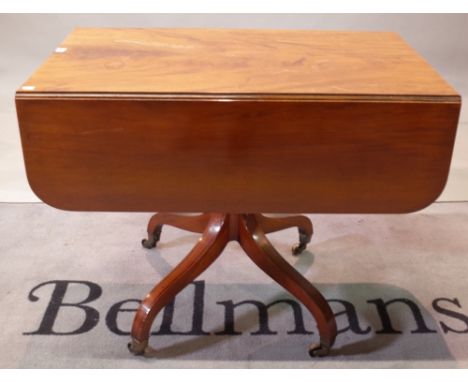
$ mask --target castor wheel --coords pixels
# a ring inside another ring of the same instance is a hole
[[[162,227],[160,227],[155,230],[152,235],[148,235],[148,239],[143,239],[141,243],[144,248],[149,249],[156,247],[157,243],[160,239],[160,238]]]
[[[292,247],[292,251],[293,255],[298,255],[302,253],[306,248],[308,243],[311,241],[311,237],[309,237],[306,233],[299,231],[299,244],[295,245]]]
[[[150,249],[156,247],[156,245],[157,241],[153,238],[149,239],[143,239],[141,242],[142,246],[147,249]]]
[[[132,341],[128,343],[127,347],[130,352],[135,355],[144,355],[145,353],[145,351],[148,345],[148,341],[139,342],[138,340],[132,339]]]
[[[305,249],[307,245],[307,243],[300,243],[293,246],[292,247],[292,254],[294,255],[298,255],[302,253]]]
[[[319,357],[322,357],[328,355],[329,353],[330,348],[327,346],[323,344],[317,343],[319,344],[312,344],[309,348],[308,352],[311,358]]]

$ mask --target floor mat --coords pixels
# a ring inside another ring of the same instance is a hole
[[[164,308],[154,322],[150,344],[154,350],[149,357],[135,357],[127,349],[132,319],[139,300],[185,256],[199,236],[169,227],[164,228],[160,243],[156,249],[148,250],[140,246],[150,214],[65,212],[42,204],[5,204],[0,204],[0,367],[48,368],[89,367],[191,368],[252,367],[351,368],[370,367],[468,367],[468,203],[437,203],[417,213],[401,215],[309,215],[314,224],[315,234],[307,250],[298,257],[291,255],[290,248],[298,239],[296,229],[290,229],[269,235],[271,241],[285,258],[324,294],[336,315],[339,332],[333,351],[328,357],[310,359],[307,352],[308,345],[319,340],[315,323],[309,312],[291,296],[259,270],[243,252],[237,243],[230,243],[217,261]]]

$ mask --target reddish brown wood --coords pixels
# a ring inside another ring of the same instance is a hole
[[[418,102],[318,101],[248,101],[236,100],[231,102],[130,99],[21,99],[17,103],[26,168],[31,187],[42,200],[58,208],[76,210],[111,211],[137,211],[255,213],[397,213],[417,210],[434,201],[444,187],[449,168],[460,105],[456,103]]]
[[[32,190],[47,203],[62,209],[102,211],[137,211],[253,213],[398,213],[418,210],[433,202],[443,190],[449,170],[461,100],[456,91],[421,57],[395,33],[361,32],[262,30],[76,29],[63,43],[61,47],[17,92],[16,101],[27,174]]]
[[[135,354],[144,354],[147,349],[151,326],[158,312],[166,305],[189,283],[213,263],[230,240],[237,240],[245,251],[255,264],[302,302],[315,318],[317,323],[320,336],[320,343],[311,346],[309,352],[312,356],[328,354],[337,334],[335,318],[327,302],[317,289],[278,254],[265,235],[262,224],[271,232],[292,226],[299,226],[305,229],[310,235],[312,226],[307,216],[284,218],[277,219],[256,214],[210,214],[209,219],[204,215],[195,218],[206,219],[207,225],[200,240],[186,258],[157,285],[146,297],[142,302],[136,314],[132,329],[132,341],[129,345],[129,350]],[[156,214],[151,220],[159,226],[176,222],[181,226],[185,225],[190,228],[194,228],[194,217],[179,216],[168,214]],[[198,222],[195,227],[198,231]],[[187,223],[182,223],[185,218]]]
[[[249,215],[243,215],[239,222],[239,242],[246,253],[258,267],[286,289],[303,303],[315,318],[320,335],[320,349],[312,344],[311,350],[319,352],[318,355],[326,355],[333,344],[337,333],[337,329],[334,316],[327,302],[318,290],[286,261],[277,252],[266,237],[255,215]]]
[[[184,260],[165,277],[146,297],[142,302],[136,314],[132,329],[132,343],[129,348],[133,353],[142,353],[147,345],[151,325],[158,312],[173,299],[175,295],[191,282],[206,269],[210,266],[215,259],[220,255],[228,241],[229,237],[229,223],[226,219],[226,215],[222,214],[213,214],[210,219],[200,240]]]
[[[300,240],[298,245],[292,248],[293,254],[298,254],[302,252],[310,241],[313,234],[313,226],[311,222],[307,217],[300,215],[295,216],[277,217],[272,218],[261,214],[255,214],[256,220],[260,226],[261,230],[265,233],[269,233],[293,227],[297,227],[298,228]]]
[[[148,235],[148,239],[142,240],[142,245],[146,248],[154,248],[160,239],[163,225],[169,225],[181,229],[197,233],[202,233],[206,228],[211,215],[207,213],[194,216],[184,216],[168,213],[158,213],[153,215],[149,221],[147,229]]]
[[[304,234],[311,238],[313,234],[313,227],[312,223],[308,217],[302,215],[288,216],[276,216],[272,217],[261,214],[255,214],[255,217],[261,228],[264,233],[270,233],[282,230],[293,227],[297,227],[300,232],[304,232]]]

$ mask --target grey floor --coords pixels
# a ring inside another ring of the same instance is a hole
[[[330,358],[308,359],[307,346],[318,339],[313,319],[305,309],[301,309],[303,329],[299,330],[290,306],[285,303],[276,305],[268,311],[268,328],[272,333],[256,333],[260,328],[258,309],[250,300],[262,305],[293,298],[258,269],[244,254],[237,243],[231,243],[216,262],[176,298],[170,327],[173,333],[162,333],[164,311],[156,318],[150,343],[154,350],[148,358],[135,357],[126,350],[134,310],[139,300],[181,260],[197,240],[198,236],[173,228],[164,229],[160,245],[154,250],[143,249],[140,244],[149,214],[101,213],[85,213],[60,211],[43,204],[25,204],[1,203],[0,208],[0,302],[0,348],[5,349],[0,358],[0,367],[308,367],[316,368],[327,367],[468,367],[468,280],[465,273],[468,268],[468,203],[437,203],[417,213],[402,215],[312,215],[316,233],[307,250],[299,258],[290,255],[290,247],[297,239],[297,231],[291,229],[270,235],[270,240],[289,262],[322,291],[337,315],[340,333]],[[335,300],[342,300],[351,304],[360,327],[350,330],[348,316],[341,313],[345,306]],[[384,330],[385,315],[378,314],[377,304],[404,299],[388,306],[388,319],[395,332]],[[198,309],[202,334],[185,334],[196,326],[194,312]],[[233,328],[229,329],[229,306],[245,302],[234,310]],[[74,305],[82,302],[96,316]],[[82,333],[69,334],[81,328],[85,321],[90,321]],[[416,306],[417,312],[413,314],[407,301]],[[195,299],[196,289],[205,297]]]

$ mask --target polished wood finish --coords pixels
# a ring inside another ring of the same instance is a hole
[[[197,216],[180,216],[162,213],[154,215],[151,219],[148,228],[148,239],[143,241],[143,245],[148,248],[145,242],[154,240],[153,247],[159,240],[163,224],[179,227],[188,227],[190,231],[199,231],[201,222],[206,222],[203,235],[189,254],[144,298],[137,311],[132,328],[132,341],[129,345],[130,351],[138,355],[147,353],[151,326],[158,313],[166,305],[186,286],[212,264],[221,253],[229,241],[234,240],[238,241],[246,253],[256,265],[304,304],[316,320],[321,342],[310,346],[309,351],[310,356],[322,356],[327,354],[334,343],[337,333],[335,318],[327,302],[318,290],[286,261],[281,257],[264,234],[291,227],[298,227],[300,234],[300,244],[294,248],[302,249],[293,251],[296,255],[303,251],[312,234],[312,224],[306,216],[293,216],[278,218],[266,217],[260,214],[205,214]]]
[[[150,220],[147,227],[148,239],[142,240],[142,245],[146,248],[153,248],[156,244],[159,241],[163,225],[168,225],[192,232],[198,233],[202,233],[206,228],[211,215],[206,213],[195,216],[184,216],[168,213],[156,213]]]
[[[213,214],[207,226],[201,239],[179,265],[172,270],[145,298],[140,305],[135,317],[132,329],[132,337],[135,342],[129,349],[136,353],[141,353],[146,347],[152,323],[159,311],[173,299],[178,292],[179,292],[212,264],[215,259],[220,255],[229,240],[229,225],[226,220],[226,216],[222,214]]]
[[[456,92],[440,77],[432,67],[395,33],[376,32],[290,30],[194,29],[124,29],[78,28],[61,43],[60,49],[51,56],[24,85],[36,87],[32,93],[104,93],[183,94],[200,95],[277,94],[336,95],[340,98],[344,95],[404,96],[457,96]]]
[[[415,211],[433,202],[443,190],[448,174],[460,106],[460,96],[395,33],[368,32],[242,30],[101,29],[76,29],[49,59],[17,92],[16,101],[27,174],[31,187],[42,200],[56,207],[69,210],[198,212],[202,211],[288,213],[293,212],[326,213],[394,213]]]
[[[313,226],[305,217],[270,218],[259,213],[398,213],[416,211],[433,202],[443,190],[448,174],[461,102],[460,96],[413,50],[396,34],[381,32],[355,32],[255,30],[98,29],[76,29],[37,72],[16,91],[16,103],[27,176],[32,189],[43,201],[58,208],[82,211],[160,211],[148,223],[148,238],[141,243],[147,248],[155,247],[165,223],[194,232],[203,232],[203,236],[188,256],[147,295],[137,313],[132,330],[131,352],[144,353],[152,322],[161,308],[217,258],[229,240],[237,240],[255,264],[299,299],[316,318],[321,343],[310,348],[311,355],[326,355],[337,336],[334,316],[322,295],[278,254],[264,234],[293,226],[298,228],[300,241],[292,253],[300,254],[312,237]],[[202,215],[180,217],[173,212],[198,212]]]
[[[277,217],[273,218],[260,214],[255,214],[255,219],[265,234],[278,231],[293,227],[297,227],[299,232],[300,241],[298,245],[292,248],[293,254],[298,254],[302,252],[310,241],[313,234],[313,226],[310,220],[306,217],[301,215],[295,216]]]
[[[92,99],[17,99],[17,105],[27,174],[31,187],[42,200],[58,208],[71,210],[199,212],[254,213],[390,213],[415,211],[433,202],[443,190],[448,175],[460,104],[448,102],[290,101],[251,101],[239,100],[231,102],[181,100],[109,99],[103,97]]]

